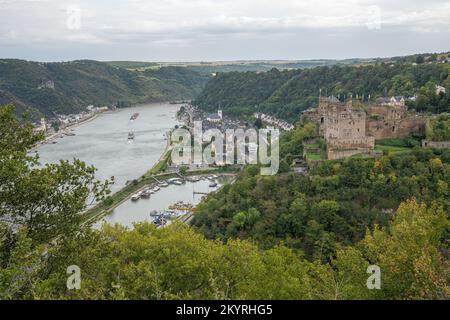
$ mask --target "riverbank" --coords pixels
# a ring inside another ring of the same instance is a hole
[[[170,139],[172,130],[166,133],[167,137],[167,142],[166,147],[159,160],[153,167],[138,179],[131,181],[123,188],[107,198],[103,202],[99,203],[94,207],[85,212],[86,218],[86,223],[91,224],[95,223],[113,212],[114,210],[125,202],[130,200],[133,195],[142,191],[150,186],[169,179],[174,178],[194,176],[202,176],[214,173],[219,173],[222,175],[234,175],[240,169],[236,168],[219,168],[197,169],[192,169],[185,172],[184,176],[181,176],[179,172],[175,171],[166,172],[170,163],[173,146]]]
[[[146,188],[150,185],[176,177],[180,177],[179,172],[172,171],[170,172],[165,172],[169,167],[173,146],[171,142],[171,134],[173,130],[172,129],[165,133],[167,141],[165,149],[161,155],[158,162],[154,166],[138,179],[131,181],[123,188],[107,198],[103,202],[99,203],[94,207],[88,210],[84,213],[86,216],[86,223],[94,223],[111,213],[116,208],[128,200],[135,194]],[[220,168],[210,168],[206,169],[200,169],[188,170],[185,174],[185,176],[203,175],[210,174],[214,172],[220,172]]]
[[[172,129],[165,133],[167,140],[165,148],[158,161],[153,167],[138,179],[130,182],[123,188],[107,198],[102,202],[97,204],[94,208],[90,209],[85,212],[86,217],[86,223],[91,223],[95,222],[103,217],[127,200],[134,194],[143,190],[149,183],[155,183],[159,176],[162,181],[176,176],[176,173],[168,173],[167,178],[163,179],[165,175],[160,173],[164,172],[167,168],[171,157],[171,152],[172,148],[170,136],[173,129]]]
[[[90,122],[94,120],[98,117],[98,113],[90,117],[79,122],[74,123],[67,126],[57,132],[56,132],[49,136],[46,136],[43,140],[39,142],[29,150],[33,152],[43,145],[48,143],[56,139],[61,135],[63,135],[69,131],[69,130],[73,130],[82,125]],[[115,112],[113,111],[108,111],[111,112]],[[107,112],[102,112],[105,113]]]
[[[166,136],[167,132],[180,123],[174,118],[178,109],[177,105],[161,104],[152,104],[102,113],[96,118],[78,125],[79,127],[72,131],[75,135],[56,140],[57,143],[47,143],[37,149],[42,164],[53,163],[59,163],[60,159],[70,161],[78,159],[97,168],[96,179],[103,181],[114,176],[114,184],[110,186],[113,194],[126,186],[129,182],[139,178],[158,162],[167,147],[168,140]],[[139,118],[135,121],[130,121],[130,116],[135,113],[140,113]],[[130,142],[128,136],[130,132],[134,132],[136,138]]]
[[[160,182],[173,178],[178,178],[181,176],[176,172],[171,172],[167,173],[163,173],[152,175],[145,174],[139,179],[134,181],[102,202],[98,204],[93,208],[85,212],[86,219],[85,223],[92,224],[100,220],[104,217],[112,213],[114,209],[115,209],[131,198],[135,194],[152,185],[157,183],[156,180]],[[229,173],[231,172],[218,168],[211,168],[207,169],[187,171],[184,177],[197,176],[201,176],[213,174],[230,175],[234,176],[235,172]]]

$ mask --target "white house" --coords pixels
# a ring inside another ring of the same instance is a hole
[[[207,117],[207,121],[217,123],[222,122],[223,118],[223,114],[222,110],[219,109],[217,113],[218,114],[209,114]]]
[[[439,95],[441,93],[445,94],[446,92],[446,91],[445,87],[444,87],[437,85],[436,86],[436,95]]]

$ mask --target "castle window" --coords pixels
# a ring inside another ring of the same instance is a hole
[[[324,117],[321,118],[321,122],[323,125],[324,121]]]

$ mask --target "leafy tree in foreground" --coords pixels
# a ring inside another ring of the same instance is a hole
[[[148,223],[137,224],[132,230],[119,226],[104,225],[100,231],[87,229],[61,244],[49,250],[49,257],[31,280],[31,289],[25,297],[39,299],[449,299],[448,283],[450,279],[449,264],[442,253],[445,248],[442,239],[448,220],[442,208],[434,205],[428,207],[412,199],[402,204],[388,228],[382,229],[377,227],[372,231],[368,230],[364,239],[355,246],[340,247],[330,263],[324,263],[318,260],[312,262],[307,260],[300,251],[280,245],[268,250],[260,250],[252,241],[230,240],[226,243],[208,240],[188,226],[177,223],[160,230]],[[67,277],[66,270],[68,265],[78,265],[81,270],[81,290],[67,290],[66,285]],[[378,265],[381,271],[381,289],[369,290],[367,286],[368,275],[367,270],[369,265]],[[10,275],[18,271],[12,267],[12,271],[0,271],[0,280],[2,274]]]
[[[332,262],[342,283],[341,290],[346,298],[360,298],[363,293],[367,293],[367,298],[388,299],[448,299],[450,294],[449,286],[450,278],[450,264],[443,254],[448,248],[445,244],[445,230],[450,226],[446,213],[442,208],[435,205],[428,207],[413,199],[402,204],[399,208],[389,228],[385,230],[376,227],[372,232],[368,232],[363,241],[357,247],[349,247],[338,251],[337,258]],[[379,266],[381,271],[381,290],[366,291],[365,284],[361,280],[362,275],[355,267],[362,269],[370,264]]]
[[[0,107],[0,221],[12,228],[25,227],[30,238],[36,243],[45,243],[60,235],[70,233],[78,229],[78,225],[82,220],[81,212],[85,209],[89,201],[101,200],[108,192],[109,181],[103,182],[95,180],[95,168],[87,165],[79,160],[70,161],[61,161],[57,164],[40,165],[38,154],[32,156],[27,153],[43,136],[34,134],[31,125],[20,123],[14,118],[14,106]]]

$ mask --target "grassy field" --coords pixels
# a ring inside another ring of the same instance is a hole
[[[375,146],[375,150],[386,151],[390,153],[396,153],[407,152],[411,150],[411,148],[398,146],[384,145],[378,144]]]
[[[312,153],[311,154],[307,154],[307,159],[310,160],[314,161],[318,161],[322,160],[322,158],[320,154],[316,154]]]
[[[161,161],[157,163],[154,167],[147,172],[144,176],[155,175],[164,172],[167,168],[171,158],[171,150],[168,150],[164,156],[163,157]]]
[[[391,153],[400,153],[410,151],[415,145],[420,146],[420,142],[417,138],[409,137],[408,138],[402,139],[388,139],[380,140],[376,141],[375,151],[376,150],[385,151]]]
[[[320,145],[317,143],[313,143],[315,144],[305,144],[304,147],[306,149],[316,149],[320,148]]]

